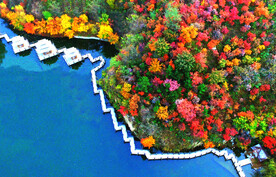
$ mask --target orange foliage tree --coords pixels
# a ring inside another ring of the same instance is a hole
[[[24,27],[24,31],[25,31],[30,34],[35,34],[35,27],[33,23],[25,23]]]
[[[155,138],[154,140],[153,136],[150,136],[146,138],[142,138],[141,141],[140,141],[143,146],[149,149],[155,144]]]
[[[110,23],[93,24],[89,21],[87,15],[83,14],[78,17],[74,17],[73,19],[66,14],[64,14],[60,17],[49,17],[46,21],[43,19],[40,21],[34,18],[34,16],[30,14],[26,14],[24,9],[22,5],[17,5],[14,7],[14,11],[8,10],[6,3],[0,3],[0,16],[9,20],[11,25],[13,25],[15,29],[26,32],[30,34],[48,35],[59,36],[65,36],[72,39],[76,35],[94,35],[98,32],[97,27],[99,26],[100,30],[98,36],[98,37],[102,39],[106,39],[112,44],[116,44],[119,40],[119,36],[113,32],[113,30],[109,24]]]
[[[48,33],[51,35],[56,35],[60,34],[62,30],[60,29],[62,29],[61,22],[60,18],[58,17],[53,18],[53,20],[50,16],[50,18],[48,18],[46,26],[47,32]]]

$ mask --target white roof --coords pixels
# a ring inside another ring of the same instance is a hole
[[[39,53],[47,52],[51,50],[52,50],[52,48],[47,46],[43,48],[41,48],[39,49]]]
[[[76,48],[72,47],[64,51],[65,55],[68,57],[73,56],[80,55],[80,53]]]
[[[36,48],[39,49],[44,48],[44,46],[48,46],[49,47],[54,45],[48,40],[44,39],[39,41],[36,43]]]
[[[13,42],[21,41],[19,40],[23,40],[25,39],[21,36],[16,36],[11,39]]]
[[[17,37],[12,38],[12,44],[15,45],[23,44],[27,42],[24,38],[20,36],[15,36]]]
[[[79,51],[74,47],[72,47],[70,48],[65,50],[64,53],[67,54],[74,52],[75,52]]]

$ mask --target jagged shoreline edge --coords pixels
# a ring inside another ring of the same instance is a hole
[[[244,172],[243,171],[242,166],[247,164],[243,164],[243,160],[239,161],[238,161],[236,156],[232,153],[229,154],[226,150],[222,150],[220,151],[213,148],[210,148],[189,153],[172,153],[152,154],[147,150],[141,149],[137,149],[136,150],[134,137],[130,136],[131,137],[128,137],[127,130],[125,125],[121,125],[119,126],[114,108],[111,107],[107,108],[103,90],[98,88],[97,83],[96,72],[100,70],[105,65],[105,61],[102,56],[100,56],[94,59],[90,53],[87,54],[82,56],[82,58],[89,58],[89,59],[93,65],[94,62],[100,61],[100,65],[95,68],[91,70],[91,76],[92,74],[91,81],[92,81],[94,94],[99,94],[100,96],[102,111],[105,113],[110,113],[113,123],[114,129],[117,131],[121,130],[123,137],[124,142],[128,143],[130,144],[130,148],[131,154],[136,155],[143,155],[149,160],[175,159],[190,159],[206,155],[207,154],[212,153],[218,156],[224,156],[226,160],[231,160],[237,172],[240,177],[246,177]],[[8,43],[12,41],[11,40],[7,34],[2,35],[1,33],[0,35],[0,39],[5,38],[5,39]],[[63,48],[65,49],[60,50],[58,54],[62,53],[67,48]],[[33,47],[36,45],[34,44],[31,46]]]
[[[110,107],[107,107],[103,90],[98,88],[97,83],[96,72],[100,70],[105,64],[105,60],[101,56],[97,58],[92,61],[101,61],[100,65],[90,71],[92,76],[91,81],[92,81],[94,94],[99,94],[100,96],[101,104],[103,113],[110,113],[113,123],[114,129],[117,131],[121,130],[123,137],[124,142],[128,143],[130,144],[130,148],[131,154],[136,155],[143,155],[149,160],[175,159],[190,159],[206,155],[207,154],[212,153],[218,156],[224,156],[226,160],[231,160],[237,172],[240,177],[246,177],[244,172],[243,171],[242,166],[247,164],[239,163],[244,160],[238,161],[236,156],[232,153],[229,154],[228,151],[224,150],[219,151],[213,148],[210,148],[189,153],[168,153],[156,154],[152,154],[147,150],[141,149],[137,149],[136,150],[134,137],[130,136],[131,137],[128,136],[126,127],[125,125],[121,125],[119,126],[114,108]]]

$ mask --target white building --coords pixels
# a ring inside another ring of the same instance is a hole
[[[30,45],[28,40],[24,39],[24,37],[20,36],[16,36],[11,39],[12,43],[12,45],[14,53],[17,53],[30,49]]]
[[[68,66],[69,64],[69,66],[74,64],[83,60],[83,59],[79,51],[80,50],[75,49],[77,48],[72,47],[70,48],[65,50],[64,53],[63,57],[65,60],[67,64]]]
[[[58,52],[55,46],[50,40],[45,39],[38,41],[35,45],[36,47],[36,51],[38,56],[40,60],[43,60],[49,58],[58,54]]]

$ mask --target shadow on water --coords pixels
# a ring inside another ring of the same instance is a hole
[[[50,65],[56,63],[58,59],[58,56],[53,56],[53,57],[43,60],[42,63],[47,64],[45,65]]]
[[[31,54],[31,50],[25,50],[27,51],[19,52],[18,55],[22,57],[29,56]]]
[[[4,57],[5,59],[5,53],[6,55],[7,51],[5,47],[5,45],[0,39],[0,66],[2,64]]]
[[[81,67],[80,66],[85,62],[83,61],[76,63],[70,66],[72,69],[77,70]]]

